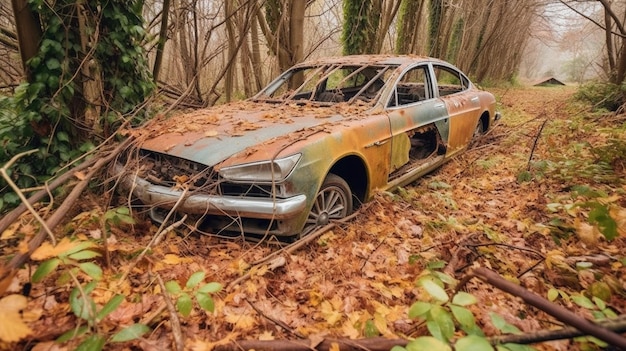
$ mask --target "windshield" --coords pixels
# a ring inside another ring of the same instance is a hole
[[[259,93],[254,99],[280,102],[285,101],[310,101],[330,104],[344,102],[360,101],[368,103],[377,101],[384,85],[396,66],[384,65],[344,65],[334,64],[303,67],[292,69],[286,72]]]

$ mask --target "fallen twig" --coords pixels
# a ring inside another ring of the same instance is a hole
[[[54,229],[61,221],[87,186],[92,177],[104,166],[110,162],[120,152],[129,144],[130,138],[121,143],[112,151],[105,156],[100,158],[90,169],[87,175],[77,183],[67,197],[55,212],[47,219],[46,224],[50,230]],[[23,253],[17,253],[8,264],[0,268],[0,282],[2,282],[18,268],[24,264],[29,259],[31,255],[43,242],[47,234],[45,230],[41,229],[37,235],[28,243],[28,250]]]
[[[159,274],[155,274],[161,289],[161,293],[168,309],[170,316],[170,323],[172,331],[174,338],[174,349],[177,351],[184,351],[184,339],[181,328],[180,321],[177,314],[176,308],[167,294],[167,290],[163,281]]]
[[[231,282],[229,284],[226,289],[228,291],[233,287],[250,278],[256,270],[254,267],[258,267],[262,265],[259,264],[248,270],[248,272],[242,276]],[[268,269],[272,271],[277,268],[286,265],[286,259],[282,256],[278,256],[280,257],[276,257],[271,261],[269,263]]]
[[[16,185],[6,171],[20,158],[29,155],[38,151],[37,149],[19,153],[13,157],[0,169],[0,173],[7,183],[18,196],[22,202],[40,224],[42,228],[49,237],[52,244],[56,246],[56,240],[52,232],[43,219],[39,215],[26,198],[20,188]]]
[[[536,136],[530,153],[527,166],[527,171],[530,171],[531,163],[534,153],[535,150],[542,132],[548,120],[547,117],[543,122]]]
[[[276,256],[280,255],[284,253],[293,253],[301,247],[309,243],[318,237],[322,234],[333,228],[337,224],[344,223],[353,219],[365,209],[371,205],[371,202],[361,207],[360,211],[354,213],[339,220],[334,221],[325,226],[320,228],[301,239],[287,246],[273,252],[260,260],[256,261],[251,265],[255,266],[264,263],[270,260]]]
[[[531,292],[520,286],[508,281],[493,271],[481,267],[473,270],[469,277],[476,277],[510,294],[521,298],[527,303],[546,312],[562,322],[574,327],[587,335],[590,335],[622,349],[626,349],[626,339],[618,334],[612,331],[579,316],[567,309],[551,302],[544,298]],[[464,279],[462,283],[466,283],[470,279]],[[457,289],[463,288],[460,283]]]
[[[220,345],[215,347],[214,351],[228,351],[255,350],[259,351],[263,350],[282,351],[307,351],[311,350],[326,351],[334,350],[351,351],[361,351],[365,350],[372,351],[385,351],[389,350],[395,346],[406,346],[409,341],[402,339],[390,339],[379,337],[378,338],[356,339],[358,340],[346,339],[325,339],[317,345],[310,345],[314,342],[308,339],[302,340],[271,340],[267,341],[257,340],[249,340],[233,342],[225,345]]]
[[[277,250],[268,255],[261,259],[252,263],[252,266],[256,266],[267,262],[275,257],[280,255],[284,253],[290,253],[295,251],[304,245],[312,241],[323,233],[333,228],[336,224],[331,223],[313,232],[301,239],[287,246]]]
[[[507,343],[528,344],[554,340],[567,339],[582,336],[586,334],[573,327],[568,327],[556,330],[547,330],[524,334],[514,335],[515,334],[501,336],[491,337],[490,340],[494,345]],[[626,332],[626,315],[623,315],[615,319],[600,321],[597,324],[602,327],[618,333],[622,333]]]
[[[127,268],[124,273],[118,281],[120,285],[125,281],[128,275],[134,268],[143,258],[148,251],[156,244],[165,233],[169,232],[174,229],[181,225],[186,219],[188,215],[184,215],[182,219],[172,224],[163,230],[158,231],[153,237],[151,241],[148,244],[137,257],[136,259],[129,263]]]
[[[279,320],[277,320],[269,316],[264,313],[246,298],[245,300],[259,315],[277,325],[282,328],[290,334],[302,339],[306,338],[301,334],[296,331],[292,330],[288,325],[283,322]]]

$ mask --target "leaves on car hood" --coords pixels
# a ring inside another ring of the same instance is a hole
[[[345,104],[338,104],[331,106],[316,106],[309,104],[279,104],[256,103],[249,101],[244,101],[182,114],[158,122],[138,133],[146,139],[141,148],[175,156],[212,166],[239,152],[284,136],[287,143],[289,133],[339,121],[352,114],[356,114],[363,111],[365,107]]]

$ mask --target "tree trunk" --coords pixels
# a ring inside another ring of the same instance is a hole
[[[289,37],[290,41],[289,46],[291,49],[291,55],[289,65],[290,66],[302,61],[303,55],[304,31],[304,18],[307,0],[292,0],[290,15],[290,28]]]
[[[157,83],[160,71],[162,64],[164,49],[167,39],[167,35],[169,19],[170,0],[163,0],[163,8],[161,18],[161,22],[157,46],[156,51],[155,60],[153,68],[153,78],[155,83]]]
[[[417,38],[419,33],[419,27],[421,15],[421,9],[425,0],[418,1],[412,0],[402,0],[397,28],[396,48],[395,51],[398,54],[418,53],[416,51]]]
[[[366,52],[367,40],[367,23],[368,15],[367,11],[371,5],[371,0],[343,0],[343,10],[344,18],[342,38],[343,44],[343,51],[345,55],[361,54]]]
[[[234,16],[233,1],[225,1],[225,17],[228,40],[228,59],[233,58],[237,53],[236,42],[237,42],[235,30]],[[234,87],[235,71],[235,66],[231,64],[227,63],[227,68],[225,80],[225,96],[226,102],[232,101],[232,96]]]
[[[37,14],[30,10],[27,0],[12,0],[12,5],[14,14],[21,59],[24,71],[28,80],[31,82],[30,71],[27,65],[28,60],[35,56],[37,54],[42,35],[41,25]]]
[[[252,16],[251,31],[251,57],[253,72],[255,77],[256,91],[260,91],[265,83],[263,77],[262,65],[261,58],[261,52],[259,38],[259,31],[258,29],[259,25],[257,16]],[[256,13],[259,10],[255,10]]]

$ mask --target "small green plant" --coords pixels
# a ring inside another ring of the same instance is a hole
[[[626,100],[625,87],[620,85],[606,82],[592,82],[582,86],[577,92],[574,97],[579,101],[586,102],[593,106],[598,111],[616,111],[619,107],[623,105]]]
[[[81,240],[71,241],[67,236],[55,246],[45,243],[33,253],[31,257],[35,260],[43,260],[36,270],[32,277],[32,283],[40,283],[44,278],[61,266],[67,270],[63,273],[74,275],[82,272],[94,280],[100,280],[102,277],[102,268],[92,260],[101,255],[92,249],[97,245],[91,241],[79,241]]]
[[[75,282],[75,287],[70,291],[69,304],[71,309],[78,319],[77,327],[65,333],[58,338],[57,342],[65,342],[78,337],[88,335],[79,345],[76,349],[81,350],[97,351],[102,350],[106,342],[123,342],[135,339],[151,329],[143,324],[136,324],[126,327],[109,337],[109,333],[99,327],[99,323],[107,316],[118,308],[125,298],[123,295],[118,294],[114,296],[103,306],[98,306],[91,296],[103,275],[103,271],[93,259],[101,255],[92,249],[97,245],[91,241],[73,240],[66,237],[55,245],[46,242],[30,256],[35,260],[43,260],[34,273],[32,279],[33,283],[38,283],[59,267],[64,269],[56,284],[64,284],[71,281]],[[80,274],[86,275],[85,279],[92,280],[84,286],[80,284],[78,278]]]
[[[426,270],[427,274],[420,277],[416,283],[426,298],[424,301],[417,301],[409,309],[408,314],[410,318],[424,321],[431,336],[425,336],[419,337],[409,342],[406,347],[395,346],[392,351],[432,350],[451,351],[453,346],[455,351],[480,351],[495,350],[476,322],[474,314],[468,307],[478,302],[472,294],[460,291],[451,297],[446,291],[445,286],[452,287],[457,283],[455,279],[441,272],[433,270]],[[521,333],[516,327],[505,322],[503,318],[492,312],[490,316],[494,326],[504,334]],[[535,350],[525,345],[511,344],[502,344],[495,347],[498,351],[515,350]]]
[[[589,297],[583,294],[575,294],[569,295],[562,290],[554,288],[549,289],[547,293],[547,299],[553,302],[560,298],[567,302],[572,302],[578,306],[588,310],[591,312],[595,320],[599,321],[618,318],[618,315],[606,304],[605,300],[598,296],[610,297],[610,289],[604,282],[596,282],[592,284],[587,292],[591,296]],[[607,343],[601,340],[591,336],[580,336],[573,339],[582,345],[582,349],[592,349],[586,346],[592,344],[600,347],[608,347]]]
[[[605,145],[592,148],[591,151],[596,158],[598,163],[611,166],[616,172],[626,170],[626,140],[621,139],[616,136],[612,136]],[[622,129],[619,133],[624,133],[624,130]]]
[[[567,236],[575,231],[574,226],[568,224],[570,218],[575,218],[580,217],[585,218],[589,225],[596,228],[609,242],[618,236],[618,227],[617,220],[612,216],[613,209],[617,213],[620,207],[616,200],[618,197],[611,197],[603,191],[594,188],[587,185],[577,185],[572,187],[569,196],[559,198],[554,202],[547,204],[548,211],[552,213],[562,213],[564,218],[553,218],[550,223],[551,230],[567,228]]]
[[[98,327],[98,323],[111,313],[116,310],[125,299],[123,295],[118,294],[114,296],[102,307],[98,307],[90,295],[96,287],[97,283],[95,280],[83,286],[78,286],[73,289],[70,294],[70,305],[72,312],[80,319],[77,328],[69,331],[57,338],[57,342],[65,342],[77,337],[89,334],[78,346],[76,350],[84,350],[95,351],[102,350],[107,342],[124,342],[133,340],[150,331],[149,327],[143,324],[137,323],[124,328],[109,337]]]
[[[205,271],[198,271],[191,275],[187,281],[184,288],[181,287],[177,281],[173,280],[165,283],[166,290],[176,299],[176,305],[179,312],[185,317],[189,316],[193,308],[193,303],[192,296],[195,297],[197,304],[204,310],[210,312],[214,312],[214,301],[211,295],[218,292],[222,289],[222,285],[216,282],[212,282],[201,285],[205,277]]]

